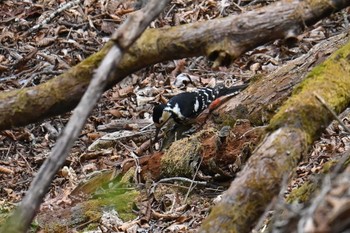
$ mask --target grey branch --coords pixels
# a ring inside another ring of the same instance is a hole
[[[53,12],[46,18],[40,23],[29,29],[27,33],[31,33],[41,28],[46,24],[49,22],[58,15],[65,10],[74,6],[80,3],[82,1],[80,0],[76,0],[69,2],[63,5]]]
[[[33,181],[26,195],[23,199],[20,205],[4,227],[0,232],[26,232],[47,191],[54,176],[63,164],[74,142],[80,133],[84,125],[87,118],[106,87],[108,78],[122,58],[123,54],[126,50],[141,34],[147,26],[161,11],[165,6],[169,0],[160,1],[156,0],[151,0],[144,9],[136,13],[121,26],[116,32],[113,38],[118,38],[118,44],[111,49],[106,56],[97,70],[87,90],[83,96],[80,102],[74,111],[61,136],[58,140],[50,155],[43,164]],[[130,29],[130,31],[124,29]],[[119,44],[121,44],[122,50]]]

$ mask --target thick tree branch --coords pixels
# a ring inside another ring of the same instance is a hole
[[[248,12],[239,15],[169,28],[155,29],[150,29],[145,32],[128,51],[118,66],[115,76],[109,80],[108,88],[120,81],[127,75],[144,67],[166,60],[205,55],[214,60],[215,65],[225,65],[245,52],[257,46],[279,38],[287,38],[295,36],[302,31],[305,25],[309,25],[334,11],[342,9],[350,4],[348,0],[330,0],[321,2],[317,1],[285,0],[254,11]],[[60,114],[69,111],[77,104],[87,87],[93,72],[112,45],[111,41],[99,52],[93,55],[78,65],[72,68],[62,75],[38,86],[9,92],[0,93],[0,130],[15,126],[19,126],[34,122],[49,116]]]

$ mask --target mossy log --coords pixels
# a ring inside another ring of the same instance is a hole
[[[333,109],[338,113],[344,110],[350,103],[350,77],[350,42],[336,52],[327,60],[313,69],[296,89],[291,97],[271,120],[269,127],[269,133],[250,158],[244,168],[225,193],[221,202],[213,208],[212,212],[203,223],[200,232],[250,232],[253,223],[257,221],[274,196],[278,194],[283,178],[289,176],[296,166],[300,158],[307,153],[307,150],[311,144],[330,123],[333,115],[315,98],[315,93],[322,97],[329,105]]]
[[[128,51],[117,69],[116,75],[110,79],[108,88],[114,85],[128,75],[144,67],[166,60],[205,55],[214,61],[214,66],[226,65],[243,53],[257,46],[276,39],[294,37],[301,32],[305,25],[309,25],[335,11],[350,5],[348,0],[318,1],[285,0],[260,9],[238,15],[207,21],[167,28],[147,30]],[[47,117],[64,113],[73,109],[76,105],[85,91],[94,71],[112,45],[111,41],[105,45],[101,51],[91,56],[65,73],[41,85],[7,92],[0,93],[0,130],[6,129],[16,126],[21,126],[38,121]]]
[[[319,64],[326,59],[328,56],[341,47],[348,41],[350,37],[349,33],[342,33],[320,42],[311,48],[309,52],[291,61],[280,67],[265,77],[261,76],[254,77],[251,82],[249,89],[241,93],[226,104],[217,110],[223,115],[237,116],[239,117],[242,112],[250,113],[246,115],[253,125],[260,125],[268,123],[276,112],[276,111],[291,94],[294,86],[300,83],[304,79],[311,67],[313,67]]]

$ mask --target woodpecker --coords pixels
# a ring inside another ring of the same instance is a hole
[[[187,124],[197,117],[201,113],[211,105],[221,101],[218,101],[220,97],[230,95],[234,95],[238,94],[241,90],[247,87],[247,83],[242,85],[234,86],[227,88],[222,86],[218,86],[213,88],[200,88],[192,92],[184,92],[177,95],[173,97],[169,100],[167,104],[156,105],[153,110],[153,120],[156,127],[156,140],[160,129],[170,118],[173,118],[176,123],[181,124]]]

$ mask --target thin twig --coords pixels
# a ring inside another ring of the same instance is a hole
[[[185,204],[187,201],[187,199],[189,195],[192,190],[193,185],[196,177],[198,173],[198,172],[203,160],[203,157],[201,157],[200,161],[197,167],[196,171],[193,176],[192,181],[189,187],[184,200]]]
[[[65,10],[74,6],[80,3],[82,1],[80,0],[75,0],[70,2],[69,2],[61,6],[53,12],[46,18],[41,22],[28,30],[27,34],[29,34],[41,28],[46,24],[48,23],[54,18],[58,15]]]
[[[333,179],[341,172],[342,168],[345,163],[350,157],[350,150],[348,150],[343,153],[342,157],[335,167],[331,175],[332,180]]]
[[[343,127],[346,132],[350,134],[350,130],[341,120],[337,115],[330,107],[321,96],[316,93],[314,93],[314,94],[316,98],[322,105],[324,107],[330,112],[335,120],[339,122],[339,124]]]
[[[323,187],[318,195],[317,195],[312,204],[307,210],[299,222],[297,228],[299,233],[300,232],[304,232],[305,227],[308,221],[310,221],[321,201],[324,200],[324,199],[326,195],[331,189],[331,180],[329,175],[326,175],[323,181],[322,186]]]
[[[161,183],[165,183],[171,181],[179,181],[188,182],[192,184],[201,185],[207,185],[207,182],[203,181],[196,181],[192,179],[192,180],[188,178],[182,177],[171,177],[169,178],[164,178],[153,184],[151,187],[150,193],[154,193],[156,189],[157,186]]]
[[[169,178],[164,178],[158,181],[157,183],[165,183],[171,181],[179,181],[188,182],[201,185],[207,185],[207,182],[203,181],[194,181],[188,178],[182,177],[171,177]]]

